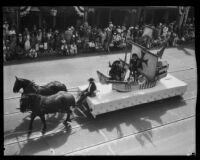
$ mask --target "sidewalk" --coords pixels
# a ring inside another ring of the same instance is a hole
[[[39,57],[32,59],[27,58],[19,60],[13,60],[5,62],[4,63],[3,65],[5,66],[10,65],[17,64],[21,64],[33,62],[46,61],[52,60],[65,59],[75,58],[86,57],[101,55],[118,54],[124,52],[125,54],[125,50],[123,49],[121,50],[116,50],[112,51],[109,53],[105,51],[94,52],[92,53],[93,52],[85,53],[79,53],[76,55],[65,56],[61,55],[53,54],[49,54],[43,55]],[[192,49],[190,48],[195,49],[195,43],[189,43],[191,44],[184,45],[180,45],[177,47],[166,47],[169,48],[177,48],[181,50],[182,49],[187,48]],[[127,50],[127,52],[129,52],[132,50]],[[149,49],[152,50],[157,50],[155,49]]]
[[[13,60],[5,62],[4,63],[3,65],[5,66],[9,65],[18,64],[30,63],[34,62],[45,61],[61,59],[67,59],[74,58],[87,57],[101,55],[118,54],[124,52],[125,54],[125,51],[123,50],[119,50],[115,51],[111,51],[110,53],[103,51],[95,52],[91,53],[93,52],[85,53],[79,53],[76,55],[71,55],[67,56],[54,54],[49,54],[43,55],[39,57],[31,59],[29,58],[27,58],[19,60]]]

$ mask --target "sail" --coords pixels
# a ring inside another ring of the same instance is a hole
[[[141,46],[136,43],[129,41],[128,43],[132,44],[132,48],[130,57],[133,53],[137,54],[139,58],[140,64],[138,67],[138,71],[143,75],[146,76],[147,79],[151,81],[155,80],[156,73],[156,69],[158,60],[158,56],[156,55],[155,55],[149,51],[145,48]]]

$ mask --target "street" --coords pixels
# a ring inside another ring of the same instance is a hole
[[[13,93],[13,87],[15,80],[15,76],[26,79],[32,80],[40,86],[52,81],[59,81],[65,84],[69,88],[87,84],[90,77],[93,77],[98,83],[98,78],[96,73],[97,69],[103,73],[108,74],[108,61],[112,62],[120,58],[124,60],[124,52],[116,54],[97,54],[94,56],[67,58],[29,63],[8,65],[3,67],[4,117],[4,146],[5,148],[4,155],[185,155],[195,153],[196,149],[195,129],[197,88],[197,71],[194,47],[186,48],[167,48],[164,53],[162,59],[167,60],[169,64],[169,68],[168,72],[172,75],[188,84],[187,92],[181,97],[175,97],[155,102],[148,103],[109,113],[100,115],[95,119],[87,118],[87,114],[77,110],[72,118],[71,129],[64,129],[62,122],[66,115],[62,114],[53,114],[46,118],[47,122],[47,133],[42,137],[40,132],[42,125],[41,120],[37,117],[33,124],[33,131],[31,137],[27,139],[27,132],[30,119],[28,115],[31,113],[22,113],[15,109],[19,107],[19,93]]]

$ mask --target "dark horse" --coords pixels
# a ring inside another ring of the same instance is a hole
[[[52,95],[58,92],[59,91],[67,91],[67,89],[65,85],[63,83],[56,81],[51,82],[43,86],[40,86],[36,84],[32,81],[29,80],[16,77],[16,80],[13,88],[13,92],[15,93],[19,92],[20,89],[23,88],[23,94],[36,93],[43,95]]]
[[[71,107],[75,108],[75,99],[73,95],[64,91],[59,91],[59,92],[53,95],[49,96],[44,96],[37,94],[23,94],[20,100],[20,111],[23,113],[27,111],[31,111],[31,120],[29,126],[29,134],[31,133],[32,129],[32,125],[34,120],[36,116],[39,116],[42,122],[43,122],[43,126],[42,133],[44,134],[46,130],[46,127],[45,114],[60,112],[63,113],[63,112],[68,114],[67,115],[65,122],[64,120],[64,124],[66,124],[71,121],[70,116],[72,112]]]

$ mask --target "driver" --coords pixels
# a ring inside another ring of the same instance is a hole
[[[95,82],[94,84],[94,79],[93,78],[89,78],[88,81],[89,81],[89,85],[87,89],[83,90],[81,93],[81,95],[78,101],[77,100],[77,105],[80,105],[83,101],[84,100],[85,100],[87,96],[88,96],[92,97],[95,96],[95,92],[97,88]]]

